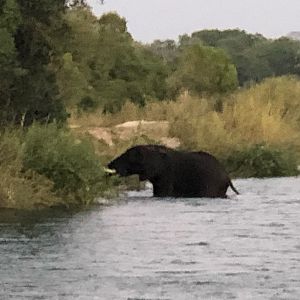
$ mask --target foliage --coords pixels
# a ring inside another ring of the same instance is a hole
[[[269,79],[260,84],[247,89],[241,90],[223,99],[223,110],[217,113],[211,103],[211,100],[202,99],[195,104],[196,99],[182,99],[177,105],[177,109],[172,118],[168,117],[170,121],[170,134],[180,138],[185,148],[192,149],[203,149],[216,154],[221,157],[234,150],[238,150],[256,144],[266,143],[275,147],[292,147],[295,151],[299,151],[300,147],[299,140],[299,101],[300,95],[299,82],[296,78],[290,77]]]
[[[77,105],[79,111],[90,112],[95,110],[97,106],[97,103],[89,96],[84,96]]]
[[[154,40],[148,47],[151,51],[165,61],[170,63],[175,61],[175,60],[178,56],[178,51],[176,42],[173,40],[167,39],[167,40],[160,41],[162,40]]]
[[[240,30],[235,29],[233,30],[226,30],[222,31],[218,30],[207,30],[197,31],[191,34],[191,36],[185,35],[180,38],[180,47],[183,48],[188,45],[199,44],[223,49],[229,56],[236,67],[240,85],[242,85],[249,81],[255,81],[263,79],[265,77],[270,75],[269,69],[256,51],[258,45],[263,44],[267,39],[258,34],[252,35]],[[264,71],[266,67],[267,71]]]
[[[231,101],[227,101],[224,106],[224,113],[232,114],[231,121],[231,126],[244,126],[241,124],[245,120],[249,120],[248,125],[252,119],[252,126],[251,131],[255,132],[256,136],[269,132],[268,137],[269,141],[278,140],[281,134],[281,140],[289,143],[296,139],[294,132],[299,130],[300,120],[299,114],[300,106],[299,100],[300,96],[300,82],[298,78],[290,76],[284,76],[282,77],[265,79],[262,83],[243,90],[231,97]],[[254,128],[259,128],[261,125],[261,131]],[[240,119],[240,123],[236,123],[238,119]]]
[[[297,169],[297,160],[293,153],[270,147],[263,144],[258,144],[252,146],[248,148],[237,151],[232,152],[223,162],[227,169],[233,176],[248,177],[273,177],[294,176],[298,175],[299,171]]]
[[[80,69],[78,64],[74,61],[72,53],[66,52],[62,57],[59,71],[57,73],[57,77],[60,94],[64,102],[67,107],[73,107],[79,104],[83,98],[88,97],[92,97],[94,93],[90,93],[89,84],[85,75]]]
[[[93,111],[98,107],[106,113],[117,113],[127,101],[143,106],[150,101],[172,99],[185,90],[195,94],[207,95],[228,93],[237,87],[237,78],[241,86],[262,80],[267,77],[288,74],[299,74],[299,42],[283,38],[275,40],[269,40],[258,34],[253,35],[240,30],[204,30],[180,36],[178,43],[173,40],[155,41],[149,45],[144,45],[135,41],[128,31],[126,20],[115,13],[107,13],[97,18],[83,0],[28,1],[12,0],[1,0],[0,5],[0,109],[1,125],[13,124],[22,126],[29,125],[36,120],[46,124],[52,121],[64,122],[68,115],[65,110],[84,110]],[[222,109],[222,103],[218,100],[218,109]]]
[[[21,125],[29,125],[35,120],[39,120],[43,122],[48,122],[55,119],[58,121],[64,121],[66,117],[64,107],[59,97],[55,73],[51,71],[48,67],[52,55],[59,52],[58,42],[68,31],[62,17],[65,7],[65,2],[60,0],[50,1],[40,1],[32,0],[28,1],[10,0],[1,1],[0,8],[0,44],[1,52],[0,50],[1,88],[0,99],[1,121],[2,125],[9,123],[13,123]]]
[[[224,51],[215,48],[196,45],[191,46],[186,48],[180,56],[177,69],[171,77],[169,82],[173,91],[188,90],[199,94],[204,93],[212,94],[217,93],[225,93],[234,90],[237,86],[237,74],[234,66],[226,55]]]
[[[21,208],[29,209],[56,206],[79,206],[93,203],[98,196],[109,197],[115,193],[114,187],[115,183],[113,178],[108,178],[104,173],[102,165],[99,158],[95,153],[91,143],[84,139],[78,139],[72,136],[71,133],[64,129],[59,129],[55,124],[44,126],[35,124],[25,131],[10,129],[0,133],[0,207]]]
[[[23,168],[22,159],[22,145],[23,135],[21,132],[13,130],[7,130],[0,134],[0,207],[12,208],[16,208],[20,209],[24,208],[29,209],[42,207],[59,205],[62,202],[52,193],[53,183],[45,177],[31,170],[25,172]]]
[[[115,33],[127,33],[127,23],[125,19],[120,17],[115,13],[108,13],[101,16],[101,18],[99,20],[100,28],[111,31]]]
[[[59,196],[68,198],[70,202],[75,201],[76,204],[87,204],[92,202],[96,197],[101,195],[107,188],[104,171],[99,159],[95,154],[92,145],[86,140],[77,140],[67,131],[62,129],[58,129],[56,125],[42,126],[34,125],[28,131],[26,135],[23,156],[23,162],[25,170],[32,170],[40,174],[45,176],[54,183],[54,189]]]
[[[263,56],[267,61],[272,71],[272,75],[277,76],[281,76],[287,74],[293,74],[300,75],[300,42],[296,41],[283,37],[266,44],[261,50]]]
[[[258,82],[267,77],[274,76],[278,76],[290,74],[299,74],[299,58],[300,42],[285,38],[281,38],[274,40],[269,40],[259,34],[249,34],[244,31],[235,29],[233,30],[203,30],[192,33],[191,36],[185,35],[180,38],[180,47],[184,48],[187,46],[197,44],[215,47],[225,50],[235,65],[238,73],[239,84],[242,85],[252,82]]]
[[[154,54],[144,46],[134,42],[131,36],[127,31],[126,20],[113,13],[104,14],[98,19],[86,8],[77,8],[67,12],[66,19],[71,29],[71,41],[69,45],[66,45],[67,52],[63,55],[63,67],[58,69],[59,83],[61,93],[69,107],[73,107],[79,104],[83,98],[89,97],[106,112],[117,112],[127,100],[129,100],[140,105],[144,105],[146,100],[151,98],[164,99],[166,92],[166,78],[168,74],[167,68],[158,56]]]
[[[184,39],[191,43],[196,43],[200,41],[201,42],[209,46],[223,48],[229,50],[228,52],[237,51],[235,52],[240,52],[248,48],[253,46],[262,41],[266,40],[262,35],[258,34],[252,35],[254,34],[248,34],[244,31],[236,29],[230,30],[219,31],[221,30],[204,30],[195,32],[191,34],[191,42],[188,38]]]

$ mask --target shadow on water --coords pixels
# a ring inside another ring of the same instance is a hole
[[[23,237],[31,239],[40,237],[45,238],[45,236],[52,237],[59,237],[61,232],[66,228],[69,228],[72,221],[78,214],[83,216],[93,210],[93,208],[85,209],[74,209],[70,210],[62,207],[58,208],[54,208],[35,210],[28,210],[8,209],[0,208],[0,243],[7,243],[8,241],[7,237],[14,237],[14,241],[16,242]]]
[[[33,225],[37,223],[45,222],[50,219],[69,218],[79,212],[75,210],[71,211],[63,208],[56,208],[36,210],[28,210],[8,209],[2,208],[0,211],[0,224],[17,224],[27,226]]]

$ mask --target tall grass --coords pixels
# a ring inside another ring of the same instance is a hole
[[[260,84],[247,89],[236,92],[229,97],[223,100],[223,108],[221,112],[216,112],[209,103],[209,99],[198,99],[198,105],[195,105],[195,99],[186,100],[185,106],[182,102],[178,102],[176,117],[169,119],[171,126],[171,135],[178,136],[181,140],[184,147],[191,149],[204,149],[219,155],[224,155],[231,151],[244,148],[253,145],[263,143],[277,147],[299,149],[300,135],[300,82],[296,78],[284,77],[269,79]]]

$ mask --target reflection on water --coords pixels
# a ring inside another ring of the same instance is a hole
[[[150,198],[151,191],[130,193],[116,205],[79,212],[53,211],[33,213],[0,210],[0,299],[296,299],[300,298],[300,178],[279,178],[264,180],[238,180],[234,183],[242,194],[228,199],[166,199]]]

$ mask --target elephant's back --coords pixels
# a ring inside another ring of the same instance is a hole
[[[206,152],[202,151],[196,152],[186,152],[178,153],[178,157],[174,159],[175,165],[175,170],[179,173],[185,178],[191,182],[195,180],[201,180],[205,178],[205,181],[210,180],[219,182],[230,181],[229,176],[222,164],[218,161],[216,157]]]

